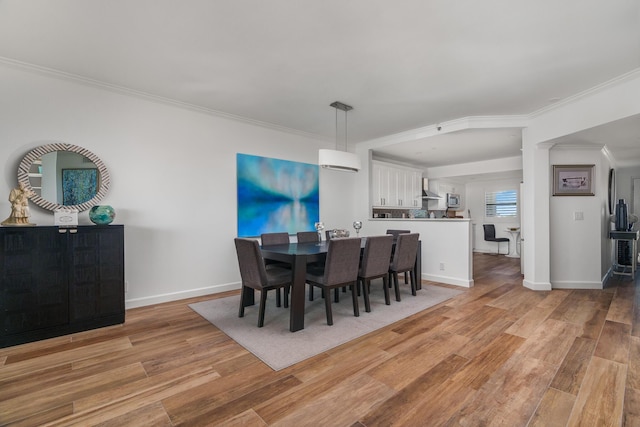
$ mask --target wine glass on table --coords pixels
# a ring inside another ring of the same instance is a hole
[[[362,222],[360,221],[355,221],[353,224],[353,226],[356,231],[357,237],[359,237],[359,232],[362,227]]]
[[[318,233],[318,241],[321,242],[322,242],[322,231],[325,227],[323,222],[316,222],[315,224],[315,228]]]

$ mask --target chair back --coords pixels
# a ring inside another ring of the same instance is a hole
[[[390,266],[391,270],[398,271],[407,271],[413,267],[416,261],[419,237],[419,233],[411,233],[407,234],[403,233],[398,235],[397,241],[392,261]]]
[[[289,234],[286,232],[277,232],[273,233],[265,233],[261,234],[261,239],[262,245],[269,245],[286,244],[290,244]]]
[[[267,282],[267,275],[264,261],[257,240],[238,238],[234,238],[238,260],[239,268],[243,285],[256,289],[261,289]]]
[[[494,224],[483,224],[484,234],[484,240],[491,240],[495,239],[496,235],[495,228]]]
[[[360,258],[360,252],[361,238],[344,238],[342,239],[335,239],[329,240],[324,270],[323,282],[327,285],[355,282],[357,280]]]
[[[379,276],[387,273],[389,269],[389,262],[391,258],[393,243],[393,237],[391,234],[367,237],[363,255],[360,266],[359,276],[364,277],[370,277]]]
[[[319,235],[317,232],[313,231],[305,231],[301,232],[297,232],[297,241],[300,243],[314,242],[318,242],[319,240]]]

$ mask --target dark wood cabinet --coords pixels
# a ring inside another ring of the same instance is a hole
[[[4,347],[105,326],[123,323],[125,318],[124,301],[124,227],[120,225],[82,226],[66,229],[55,227],[0,227],[0,347]]]

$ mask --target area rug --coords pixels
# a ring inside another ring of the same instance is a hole
[[[315,301],[306,301],[305,312],[305,329],[293,333],[289,331],[289,310],[275,305],[275,292],[269,292],[266,310],[264,328],[257,327],[259,293],[256,291],[256,305],[245,308],[245,317],[238,318],[239,295],[190,304],[189,307],[225,333],[276,371],[292,365],[426,309],[449,299],[463,292],[454,289],[424,284],[415,297],[411,295],[409,285],[401,286],[401,302],[396,302],[391,288],[391,305],[385,305],[381,282],[373,281],[371,288],[371,312],[365,312],[362,296],[359,297],[360,317],[354,317],[350,292],[340,293],[340,303],[332,303],[333,318],[334,322],[333,326],[327,326],[324,303],[317,288]]]

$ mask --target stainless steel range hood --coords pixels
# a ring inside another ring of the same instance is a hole
[[[429,191],[428,186],[428,180],[427,178],[423,178],[423,180],[422,199],[441,199],[442,197],[435,193],[431,191]]]

